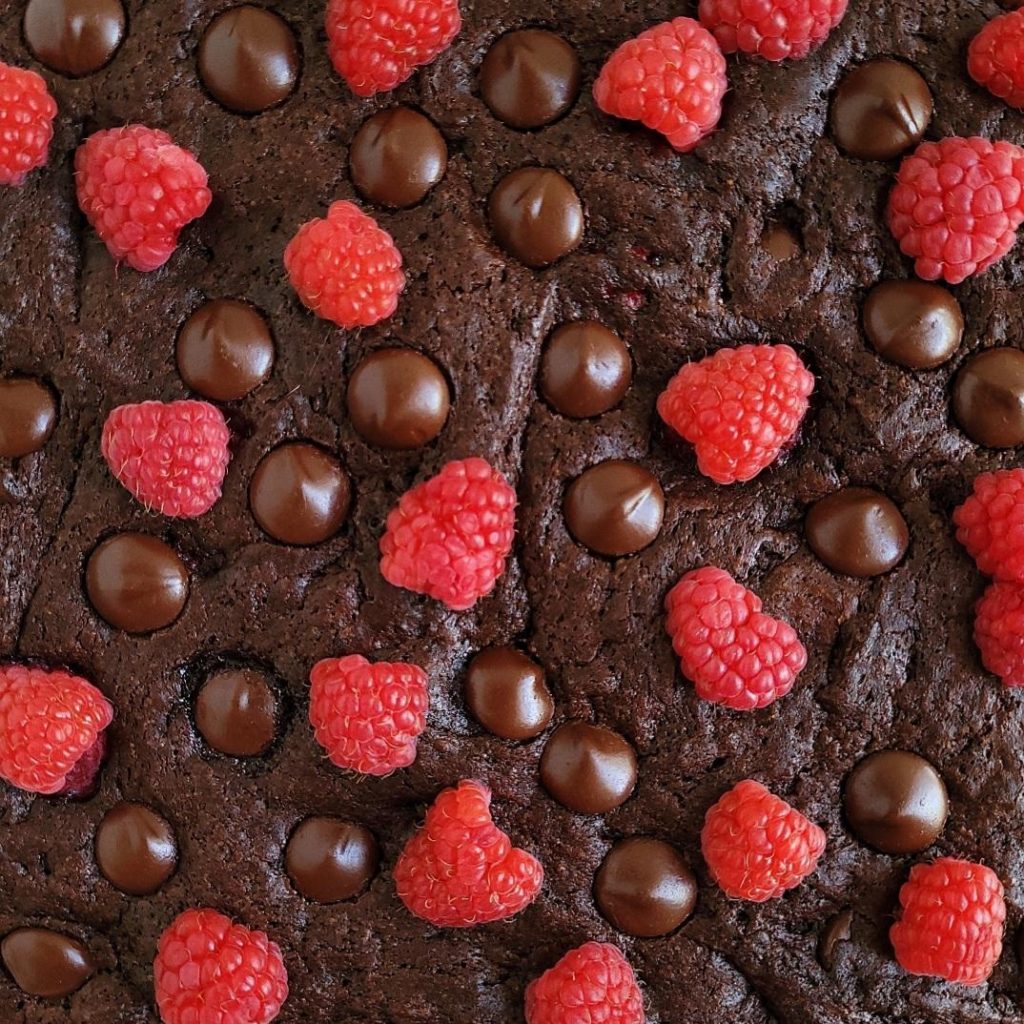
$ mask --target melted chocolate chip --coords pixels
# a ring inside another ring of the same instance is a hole
[[[583,237],[584,219],[582,203],[571,183],[558,172],[547,168],[525,167],[508,174],[495,188],[489,202],[489,214],[492,227],[499,244],[520,261],[533,268],[542,268],[558,260],[577,247]]]
[[[90,555],[86,568],[86,589],[88,597],[97,613],[112,626],[130,633],[149,633],[169,625],[176,620],[184,608],[189,592],[189,575],[180,558],[167,544],[151,536],[130,532],[113,536],[102,542]]]
[[[845,814],[851,830],[864,843],[884,853],[904,854],[922,852],[935,841],[944,827],[948,810],[947,792],[942,779],[930,763],[916,754],[895,750],[875,752],[860,762],[847,779],[843,797]]]
[[[652,937],[666,935],[676,929],[692,914],[697,898],[697,885],[695,877],[677,850],[667,843],[649,837],[637,837],[621,841],[612,848],[602,863],[595,878],[594,896],[601,912],[620,932],[639,937]]]
[[[257,756],[265,752],[274,740],[277,730],[277,701],[273,690],[263,675],[253,670],[224,669],[211,676],[200,690],[196,698],[195,715],[197,729],[209,745],[221,753],[240,757]]]
[[[633,792],[637,775],[636,755],[630,744],[617,733],[607,728],[577,721],[561,725],[547,741],[540,762],[541,781],[551,796],[564,806],[579,813],[594,814],[605,813],[621,805]]]
[[[963,336],[964,320],[959,303],[949,291],[935,284],[917,281],[887,281],[879,284],[869,293],[864,305],[863,320],[868,339],[880,355],[902,366],[913,369],[933,368],[947,361],[959,347]]]
[[[125,802],[114,805],[102,819],[95,835],[95,855],[97,864],[102,874],[113,886],[126,893],[138,896],[147,895],[157,891],[175,871],[179,859],[174,833],[167,821],[147,806],[136,803]]]
[[[777,262],[785,262],[802,255],[802,246],[800,240],[792,230],[781,224],[774,224],[767,227],[761,237],[761,244],[764,250]]]
[[[852,910],[846,909],[833,916],[826,924],[820,935],[817,947],[817,957],[822,967],[827,971],[833,970],[837,959],[839,946],[850,939],[853,917]]]
[[[896,505],[885,495],[871,489],[859,487],[847,487],[821,499],[809,510],[805,524],[805,533],[810,547],[822,562],[835,571],[860,578],[868,578],[887,572],[901,561],[909,545],[909,531],[905,520]]]
[[[20,928],[7,934],[0,944],[0,957],[18,986],[27,994],[44,998],[59,999],[71,994],[82,986],[96,970],[95,964],[86,948],[78,941],[66,935],[44,928]]]
[[[958,373],[954,387],[953,408],[958,423],[970,439],[988,448],[1008,448],[1024,444],[1024,352],[1013,348],[993,348],[973,356]]]
[[[285,868],[294,886],[304,897],[319,903],[330,903],[353,898],[363,891],[378,870],[379,852],[375,837],[364,827],[334,818],[312,817],[302,822],[293,833],[285,848]]]
[[[57,404],[53,393],[45,384],[34,378],[8,378],[0,381],[0,458],[16,458],[31,454],[42,448],[53,432],[57,419]]]
[[[470,711],[487,730],[497,736],[514,740],[524,740],[539,735],[550,723],[554,707],[542,667],[521,652],[509,647],[493,647],[479,652],[470,663],[465,682],[465,698]]]
[[[627,347],[617,335],[601,324],[591,321],[579,321],[563,325],[553,333],[543,355],[540,383],[542,394],[554,410],[567,417],[584,418],[601,415],[619,403],[629,388],[632,378],[632,363]]]
[[[398,106],[375,114],[364,123],[354,137],[350,149],[350,170],[354,186],[366,199],[387,207],[404,208],[418,204],[446,174],[448,154],[445,140],[433,123],[421,113],[407,107]]]
[[[121,0],[30,0],[25,9],[23,26],[26,43],[38,60],[53,70],[71,76],[81,76],[97,71],[110,61],[124,38],[126,25],[126,16]]]

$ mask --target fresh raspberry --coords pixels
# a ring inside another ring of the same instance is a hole
[[[103,731],[99,733],[92,745],[86,750],[65,777],[64,784],[56,795],[73,800],[84,800],[90,798],[98,791],[100,782],[100,772],[108,750],[107,732]]]
[[[516,494],[503,475],[480,457],[448,462],[437,475],[407,491],[387,518],[386,531],[380,542],[382,576],[394,585],[431,596],[458,611],[470,608],[478,599],[490,593],[504,569],[514,536]]]
[[[981,138],[948,137],[937,142],[924,142],[903,161],[888,203],[888,224],[903,253],[915,259],[915,273],[925,280],[943,279],[953,285],[992,266],[1014,246],[1017,229],[1024,219],[1024,150],[1006,141],[991,142]]]
[[[326,12],[326,28],[329,54],[335,69],[357,96],[366,97],[395,88],[410,77],[417,67],[431,62],[447,49],[462,27],[458,0],[329,0]]]
[[[152,271],[165,264],[175,250],[181,228],[204,214],[212,201],[205,170],[190,152],[176,145],[167,133],[140,124],[95,132],[78,149],[74,158],[78,204],[116,262],[123,260],[140,272]]]
[[[525,1016],[528,1024],[644,1024],[645,1016],[642,996],[631,965],[615,945],[590,941],[568,952],[552,967],[528,986],[525,999]]]
[[[931,863],[915,865],[900,891],[901,917],[890,929],[890,937],[898,962],[908,973],[938,977],[968,986],[980,985],[988,978],[1001,953],[1006,912],[1002,884],[996,874],[984,865],[952,858],[941,858]]]
[[[442,791],[427,813],[424,825],[411,837],[397,861],[392,874],[399,897],[411,913],[438,926],[460,928],[501,920],[520,912],[534,900],[543,883],[543,869],[539,861],[524,850],[513,847],[507,835],[494,824],[490,811],[491,791],[480,782],[463,780],[455,787]]]
[[[221,496],[221,488],[230,457],[228,449],[229,431],[222,413],[210,403],[194,400],[180,400],[169,403],[150,401],[117,407],[108,416],[102,432],[102,453],[115,477],[141,503],[167,516],[193,518],[207,512]]]
[[[180,914],[161,935],[154,963],[154,979],[156,1002],[163,1024],[267,1024],[276,1018],[288,994],[288,980],[280,949],[264,932],[252,930],[211,909],[189,909]]]
[[[331,205],[326,218],[315,219],[302,225],[284,250],[284,263],[291,283],[304,305],[316,314],[344,328],[371,326],[391,316],[397,307],[398,298],[405,285],[401,254],[388,233],[352,203],[340,200]]]
[[[0,185],[21,186],[30,171],[45,165],[54,130],[53,122],[57,112],[57,106],[42,77],[33,71],[12,66],[0,61]]]
[[[763,902],[777,897],[798,885],[814,871],[827,842],[824,831],[755,780],[748,779],[740,782],[707,811],[701,835],[702,851],[712,878],[728,897]]]
[[[790,346],[748,345],[721,350],[709,357],[683,366],[658,398],[657,409],[662,421],[695,447],[699,470],[719,484],[749,481],[772,463],[795,436],[808,409],[815,379]]]
[[[665,136],[672,147],[681,153],[691,150],[716,127],[721,116],[722,103],[727,87],[725,58],[713,37],[695,19],[680,17],[650,28],[619,46],[604,65],[594,86],[594,96],[599,109],[612,116],[637,121]]]
[[[1001,678],[1005,686],[1013,687],[1024,686],[1024,586],[1016,583],[995,582],[987,589],[975,607],[974,638],[986,669]]]
[[[427,677],[423,669],[413,664],[380,662],[372,664],[362,656],[352,655],[343,658],[322,660],[312,668],[309,716],[317,740],[336,766],[365,774],[381,776],[411,765],[416,757],[417,738],[425,728],[428,703]]]
[[[15,665],[0,666],[0,778],[28,792],[51,795],[60,793],[69,781],[77,764],[90,750],[113,719],[113,708],[101,692],[83,678],[58,670],[51,671]]]
[[[1024,107],[1024,10],[1015,10],[996,17],[986,24],[972,41],[968,53],[968,70],[973,79],[997,97],[1018,108]]]
[[[666,596],[667,627],[684,676],[694,683],[698,697],[738,710],[752,710],[766,706],[789,693],[807,661],[806,650],[791,625],[762,613],[762,600],[719,568],[706,567],[686,573]]]
[[[1024,467],[981,474],[974,481],[972,494],[954,511],[953,519],[957,529],[957,539],[973,557],[980,572],[1001,581],[1024,583]]]
[[[725,53],[742,52],[774,61],[802,58],[824,41],[845,15],[849,0],[700,0],[699,17],[704,26],[712,32]]]

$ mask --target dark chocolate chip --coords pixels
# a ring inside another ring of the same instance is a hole
[[[806,517],[805,532],[810,547],[822,562],[837,572],[861,578],[868,578],[888,572],[903,559],[909,543],[909,531],[905,520],[898,508],[886,495],[872,489],[860,487],[847,487],[825,497],[812,506]]]
[[[583,238],[584,216],[582,204],[572,184],[559,172],[547,168],[525,167],[508,174],[494,189],[489,202],[490,221],[499,244],[528,267],[541,268],[550,265],[577,247]]]
[[[509,647],[492,647],[479,652],[470,663],[465,682],[465,696],[468,707],[479,722],[494,735],[513,740],[525,740],[541,734],[550,722],[553,712],[553,702],[542,667],[521,652]]]
[[[97,969],[87,949],[78,941],[64,934],[43,928],[20,928],[7,934],[0,944],[0,957],[18,986],[27,994],[44,998],[59,999],[71,994],[81,987]]]
[[[227,668],[215,673],[204,684],[196,697],[195,716],[197,729],[210,746],[221,753],[241,757],[257,756],[265,752],[274,740],[277,730],[277,701],[273,689],[261,673],[251,670]]]
[[[1024,352],[1017,349],[1001,347],[986,350],[972,357],[959,371],[954,385],[953,408],[958,423],[970,439],[988,448],[1009,448],[1024,444]]]
[[[931,283],[905,280],[880,282],[868,295],[863,309],[863,322],[868,339],[880,355],[902,366],[913,369],[931,368],[946,362],[958,348],[963,337],[964,321],[959,303],[947,289]]]
[[[8,378],[0,381],[0,458],[18,458],[35,452],[43,447],[53,432],[57,419],[57,404],[53,393],[45,384],[34,378]]]
[[[81,76],[97,71],[110,61],[125,37],[126,15],[121,0],[29,0],[25,10],[23,26],[25,38],[29,48],[39,61],[55,71],[71,76]]]
[[[148,807],[137,803],[124,802],[115,805],[108,811],[98,826],[95,838],[95,853],[97,865],[105,878],[118,889],[131,895],[142,896],[156,892],[176,870],[178,855],[174,833],[167,821]]]
[[[829,919],[819,937],[817,948],[817,958],[822,967],[827,971],[833,971],[837,959],[839,946],[850,939],[853,917],[852,909],[845,909]]]
[[[792,230],[781,224],[773,224],[766,228],[761,237],[761,244],[764,250],[777,262],[785,262],[802,255],[802,246],[800,240]]]
[[[540,774],[543,785],[555,800],[571,810],[588,814],[605,813],[621,805],[632,794],[637,776],[637,757],[631,745],[617,733],[607,728],[574,720],[560,726],[547,741],[540,761]]]
[[[599,323],[591,321],[577,321],[560,326],[552,335],[543,355],[540,382],[542,395],[554,410],[567,417],[584,418],[601,415],[619,404],[629,387],[632,379],[632,364],[628,348],[617,335]]]
[[[304,821],[295,829],[286,846],[285,857],[286,870],[296,889],[305,897],[319,903],[331,903],[352,898],[362,892],[377,872],[379,861],[378,844],[370,831],[359,825],[328,817],[312,817]]]

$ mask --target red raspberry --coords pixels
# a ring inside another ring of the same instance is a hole
[[[78,149],[74,158],[78,204],[116,262],[123,260],[140,272],[152,271],[165,264],[175,250],[181,228],[205,213],[212,199],[206,172],[192,153],[176,145],[167,133],[140,124],[95,132]]]
[[[211,909],[189,909],[179,915],[161,935],[154,963],[154,979],[156,1002],[163,1024],[267,1024],[276,1018],[288,994],[288,980],[280,949],[264,932],[252,930]]]
[[[315,219],[302,225],[284,250],[284,263],[291,283],[304,305],[318,315],[344,328],[371,326],[391,316],[397,307],[398,298],[405,285],[401,254],[394,244],[392,237],[371,218],[350,202],[341,201],[331,204],[326,218]]]
[[[650,28],[619,46],[604,65],[594,86],[594,96],[599,109],[612,116],[637,121],[665,136],[672,147],[681,153],[691,150],[718,125],[727,84],[725,59],[713,37],[694,19],[680,17]]]
[[[980,652],[985,668],[1002,679],[1004,685],[1012,687],[1024,686],[1024,586],[1014,583],[994,582],[977,603],[975,611],[974,638]]]
[[[336,766],[365,774],[381,776],[411,765],[416,757],[417,738],[425,728],[428,703],[427,677],[423,669],[413,664],[380,662],[373,665],[362,656],[352,655],[344,658],[322,660],[312,668],[309,716],[317,740]]]
[[[329,0],[326,15],[329,54],[335,69],[356,95],[366,97],[394,89],[409,78],[417,67],[431,62],[447,49],[462,27],[458,0]]]
[[[774,61],[802,58],[824,41],[832,29],[839,24],[846,12],[849,0],[700,0],[699,15],[701,21],[714,35],[725,53],[740,51]]]
[[[53,133],[53,122],[57,112],[57,106],[42,77],[33,71],[12,66],[0,61],[0,185],[21,186],[30,171],[46,164]]]
[[[699,470],[719,484],[749,481],[774,461],[794,437],[808,409],[815,379],[790,346],[744,345],[734,349],[722,349],[710,357],[683,366],[658,398],[657,408],[663,422],[695,447]]]
[[[712,878],[727,896],[761,903],[777,897],[798,885],[813,872],[826,844],[825,832],[758,782],[749,779],[740,782],[707,811],[701,835],[702,851]]]
[[[764,707],[789,693],[808,658],[804,647],[791,625],[762,613],[762,601],[723,570],[709,566],[685,574],[666,597],[667,627],[684,676],[694,683],[698,697],[738,710],[751,710]]]
[[[437,475],[407,491],[387,518],[386,532],[380,542],[382,576],[394,585],[428,595],[459,611],[470,608],[478,599],[490,593],[504,569],[514,536],[516,494],[503,475],[481,458],[471,458],[447,463]]]
[[[218,501],[230,456],[228,449],[229,431],[222,413],[210,403],[194,400],[181,400],[169,403],[150,401],[117,407],[108,416],[102,432],[102,453],[115,477],[139,502],[168,516],[190,518],[202,515]]]
[[[590,941],[568,952],[552,967],[528,986],[525,999],[526,1024],[644,1024],[645,1016],[642,995],[630,964],[615,945]]]
[[[996,874],[986,866],[954,858],[940,858],[932,863],[915,865],[899,893],[902,915],[890,929],[890,937],[898,962],[908,973],[936,977],[969,986],[979,985],[988,978],[1001,953],[1006,912],[1002,884]]]
[[[463,780],[455,787],[442,791],[428,811],[424,825],[410,838],[394,867],[393,876],[399,897],[411,913],[441,927],[468,927],[504,919],[521,911],[534,900],[543,883],[543,869],[539,861],[524,850],[513,847],[507,835],[494,824],[490,811],[491,791],[480,782]]]
[[[972,41],[968,53],[968,70],[973,79],[997,97],[1018,108],[1024,107],[1024,10],[1017,10],[996,17],[987,23]]]
[[[1024,468],[980,474],[974,481],[972,494],[954,511],[953,519],[957,529],[957,539],[967,550],[982,573],[1001,581],[1024,583]]]
[[[87,754],[113,719],[113,708],[101,692],[83,678],[58,670],[51,671],[15,665],[0,666],[0,778],[23,790],[41,794],[59,794],[72,777],[75,767]]]
[[[971,138],[948,137],[937,142],[925,142],[903,160],[887,208],[888,223],[904,254],[915,259],[915,273],[925,280],[943,279],[953,285],[975,274],[983,272],[1009,252],[1016,240],[1016,230],[1024,219],[1024,150],[1008,142]]]
[[[100,770],[108,752],[107,732],[99,732],[95,741],[82,755],[65,777],[64,784],[56,795],[73,800],[84,800],[90,798],[98,791],[100,782]]]

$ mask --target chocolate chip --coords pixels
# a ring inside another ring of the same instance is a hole
[[[1024,353],[1014,348],[994,348],[982,352],[971,358],[958,373],[954,387],[953,408],[958,423],[972,441],[989,448],[1008,448],[1024,444]]]
[[[850,939],[853,916],[852,910],[846,909],[830,918],[820,934],[817,949],[817,957],[822,967],[827,971],[833,970],[837,959],[839,946]]]
[[[349,155],[353,184],[366,199],[387,207],[404,208],[418,204],[446,174],[448,154],[445,140],[433,123],[421,113],[407,107],[398,106],[375,114],[364,123],[353,138]]]
[[[138,803],[124,802],[115,805],[108,811],[98,826],[95,838],[95,853],[97,865],[103,875],[113,886],[126,893],[138,896],[147,895],[157,891],[175,871],[179,859],[174,833],[167,821],[148,807]]]
[[[331,903],[356,897],[364,889],[377,872],[379,861],[378,844],[370,831],[359,825],[328,817],[312,817],[302,822],[293,833],[286,846],[285,857],[286,870],[296,889],[305,897],[319,903]]]
[[[544,30],[528,29],[505,34],[491,47],[480,68],[480,95],[496,117],[511,127],[519,129],[537,128],[555,121],[569,110],[579,94],[581,74],[580,62],[573,48],[560,36]]]
[[[71,76],[81,76],[97,71],[110,61],[124,38],[126,25],[126,16],[121,0],[29,0],[25,10],[23,26],[25,39],[30,49],[39,61],[55,71]]]
[[[274,740],[277,730],[277,701],[273,690],[262,673],[243,669],[224,669],[212,675],[204,684],[196,697],[195,716],[197,729],[210,746],[221,753],[241,757],[257,756],[265,752]]]
[[[905,520],[896,505],[885,495],[869,488],[847,487],[825,497],[812,506],[806,517],[805,532],[810,547],[822,562],[835,571],[860,578],[868,578],[888,572],[903,559],[909,543],[909,531]]]
[[[601,415],[619,404],[629,387],[632,379],[632,364],[628,349],[621,339],[609,329],[594,321],[579,321],[562,325],[552,335],[543,355],[540,382],[542,395],[554,410],[567,417],[584,418]]]
[[[693,912],[697,898],[697,885],[695,877],[677,850],[667,843],[648,837],[636,837],[621,841],[612,848],[602,863],[595,878],[595,898],[601,913],[620,931],[636,937],[652,937],[666,935],[681,925]]]
[[[888,750],[871,754],[857,765],[847,780],[844,791],[844,809],[849,826],[858,839],[884,853],[902,854],[922,852],[935,841],[944,827],[948,810],[947,792],[942,779],[932,765],[922,757],[906,751]]]
[[[902,366],[913,369],[931,368],[946,362],[959,347],[963,335],[964,321],[960,305],[954,296],[946,289],[934,284],[916,281],[888,281],[878,284],[869,294],[864,304],[863,321],[868,339],[880,355]]]
[[[489,216],[497,240],[510,254],[531,268],[542,268],[560,259],[579,245],[583,235],[584,217],[582,204],[572,184],[558,172],[547,168],[525,167],[508,174],[495,188],[489,202]]]
[[[500,737],[515,740],[524,740],[539,735],[549,725],[553,712],[553,702],[542,667],[522,653],[510,647],[493,647],[480,651],[469,664],[465,684],[465,698],[470,711],[487,730]]]
[[[59,999],[71,994],[81,987],[96,970],[95,964],[86,948],[78,941],[66,935],[44,928],[19,928],[6,935],[0,944],[0,957],[17,984],[26,994],[44,998]]]
[[[540,762],[541,781],[551,796],[564,806],[580,813],[595,814],[608,812],[622,804],[631,794],[635,786],[637,774],[637,762],[634,750],[623,737],[610,729],[575,720],[560,726],[547,741]]]
[[[761,237],[762,248],[777,262],[785,262],[797,257],[802,254],[802,246],[800,240],[792,230],[781,224],[775,224],[767,227]]]
[[[176,620],[184,608],[189,592],[189,578],[187,570],[178,555],[164,542],[144,534],[128,532],[113,536],[102,542],[90,555],[86,568],[86,589],[88,597],[97,613],[112,626],[130,633],[149,633],[169,625]]]
[[[0,380],[0,458],[16,458],[31,454],[42,448],[52,434],[57,421],[57,403],[53,393],[45,384],[34,378],[17,377]]]

